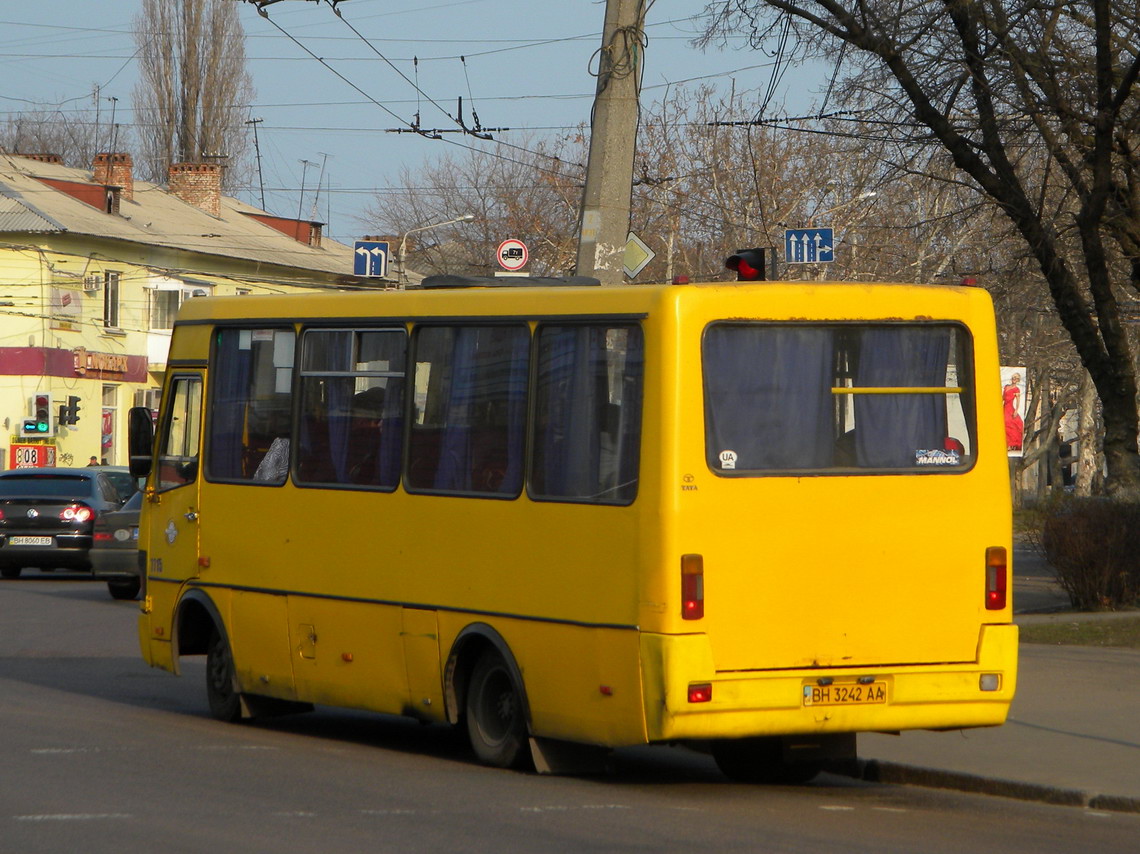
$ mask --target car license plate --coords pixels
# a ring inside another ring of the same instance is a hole
[[[12,546],[26,546],[49,547],[53,544],[53,538],[49,536],[14,536],[9,538],[8,543]]]
[[[878,704],[887,702],[887,684],[881,680],[866,684],[850,683],[835,683],[824,686],[813,683],[803,684],[803,706],[824,706]]]

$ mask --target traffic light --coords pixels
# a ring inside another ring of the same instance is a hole
[[[725,268],[737,271],[737,281],[761,281],[766,279],[765,270],[765,249],[760,248],[738,250],[725,261]]]
[[[47,437],[53,434],[51,414],[52,398],[51,393],[38,393],[32,396],[32,417],[24,420],[21,426],[21,435],[25,437]]]
[[[77,396],[72,395],[68,397],[67,403],[59,405],[59,416],[58,420],[60,425],[72,426],[78,423],[81,399]]]

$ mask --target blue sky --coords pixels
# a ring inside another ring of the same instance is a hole
[[[328,221],[327,234],[349,244],[368,230],[359,218],[375,192],[405,165],[414,167],[432,156],[462,151],[453,144],[470,140],[453,134],[444,142],[385,132],[406,125],[419,110],[422,127],[454,127],[439,108],[453,112],[461,95],[468,124],[473,105],[483,126],[513,128],[496,136],[508,142],[533,134],[555,133],[588,120],[594,89],[591,58],[599,46],[606,5],[598,0],[342,0],[343,21],[324,3],[284,0],[267,7],[269,22],[247,3],[240,4],[250,68],[257,94],[249,117],[261,119],[258,130],[267,209],[282,216],[310,215],[319,178],[318,219]],[[96,86],[104,122],[113,106],[118,123],[132,122],[131,95],[136,75],[132,22],[141,5],[135,0],[10,0],[0,7],[0,120],[21,109],[60,105],[62,110],[94,108]],[[691,18],[705,7],[701,0],[655,0],[648,13],[643,102],[650,103],[678,84],[706,82],[723,91],[766,90],[772,73],[772,60],[765,54],[741,48],[744,40],[702,53],[690,43],[702,23]],[[794,69],[784,76],[774,103],[793,113],[810,109],[822,72],[800,73]],[[240,195],[246,202],[261,205],[257,189]],[[335,72],[297,45],[299,41]]]

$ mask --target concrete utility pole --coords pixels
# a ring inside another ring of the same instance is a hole
[[[605,285],[624,284],[624,253],[629,229],[632,180],[638,118],[638,101],[643,64],[645,0],[607,0],[606,16],[598,65],[598,81],[594,106],[587,173],[582,205],[576,271],[578,275],[595,276]]]

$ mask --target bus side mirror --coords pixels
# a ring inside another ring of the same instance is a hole
[[[147,477],[151,471],[154,441],[154,424],[151,410],[146,407],[132,407],[128,413],[128,442],[130,475],[137,477]]]

